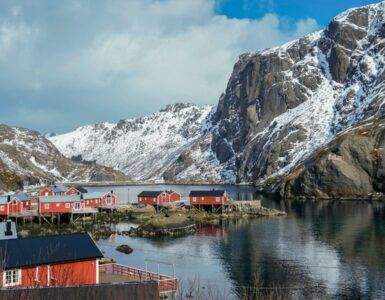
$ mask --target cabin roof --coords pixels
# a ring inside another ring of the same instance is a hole
[[[51,196],[39,196],[39,201],[42,202],[76,202],[81,201],[81,196],[79,195],[55,195]]]
[[[137,197],[156,197],[160,195],[160,194],[164,192],[162,191],[143,191],[137,195],[139,196]]]
[[[66,191],[67,189],[65,187],[61,186],[53,185],[55,186],[51,186],[51,190],[55,193],[62,193]]]
[[[18,193],[11,195],[11,198],[16,198],[21,201],[26,201],[30,199],[31,198],[28,194],[24,193]]]
[[[0,196],[0,204],[6,204],[8,201],[8,195],[2,195],[4,196]]]
[[[197,190],[195,191],[190,191],[189,196],[192,197],[202,197],[206,196],[211,197],[220,197],[224,196],[225,192],[224,190]]]
[[[16,226],[15,222],[11,222],[11,235],[6,235],[6,229],[7,221],[3,222],[0,222],[0,240],[7,239],[13,239],[17,238],[17,235]]]
[[[44,236],[14,239],[0,240],[0,253],[3,263],[3,269],[11,269],[30,266],[47,265],[47,264],[65,262],[76,261],[88,259],[97,259],[103,257],[101,252],[92,239],[87,233],[74,233],[76,234],[60,235]]]
[[[85,188],[81,186],[75,186],[73,187],[79,191],[79,192],[85,194],[83,193],[88,193],[88,190]]]

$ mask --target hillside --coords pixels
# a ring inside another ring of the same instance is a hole
[[[24,184],[37,184],[46,181],[103,181],[128,180],[125,175],[108,167],[101,166],[91,162],[75,162],[63,156],[56,148],[53,144],[37,132],[23,128],[0,125],[0,190],[4,191],[21,189]]]

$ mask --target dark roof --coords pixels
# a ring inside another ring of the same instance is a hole
[[[0,254],[4,269],[10,269],[31,266],[44,265],[54,263],[74,261],[89,259],[95,259],[104,257],[90,236],[86,233],[76,233],[74,234],[58,235],[34,237],[15,239],[0,240]]]
[[[76,186],[73,188],[77,189],[80,193],[87,193],[88,191],[88,190],[81,186]]]
[[[198,190],[194,191],[190,191],[189,197],[205,197],[203,196],[219,197],[224,196],[225,192],[224,190]]]
[[[55,193],[62,193],[66,191],[67,190],[66,188],[62,186],[58,186],[54,185],[55,186],[51,186],[51,190]]]
[[[20,201],[26,201],[31,197],[28,194],[24,193],[17,193],[12,195],[11,194],[11,198],[16,198]]]
[[[164,192],[162,191],[143,191],[137,195],[139,196],[137,197],[156,197],[160,195],[160,194]]]

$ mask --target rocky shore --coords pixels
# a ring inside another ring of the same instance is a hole
[[[71,224],[66,223],[58,224],[52,224],[44,223],[40,225],[35,223],[26,224],[18,226],[20,236],[24,236],[55,234],[61,234],[77,232],[89,232],[95,240],[107,238],[114,234],[142,237],[178,236],[195,233],[198,225],[203,225],[207,224],[214,225],[219,224],[224,220],[279,216],[285,215],[286,213],[278,210],[266,208],[259,205],[251,206],[244,206],[235,210],[218,213],[203,211],[193,208],[188,208],[180,206],[172,206],[165,208],[158,212],[151,206],[145,206],[127,205],[112,213],[101,213],[97,215],[95,219],[90,217],[82,218],[76,222]],[[119,223],[130,222],[139,226],[133,226],[128,230],[118,231],[114,225]]]

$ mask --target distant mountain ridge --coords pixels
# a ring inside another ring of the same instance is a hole
[[[149,116],[122,120],[115,124],[111,123],[103,123],[80,127],[70,133],[54,136],[49,138],[63,154],[69,157],[81,157],[86,160],[94,160],[98,163],[109,166],[122,171],[131,178],[138,181],[169,182],[223,182],[220,167],[210,147],[211,140],[204,135],[211,129],[210,121],[213,107],[208,105],[200,107],[195,105],[183,103],[170,105]],[[183,161],[183,168],[177,167]]]

